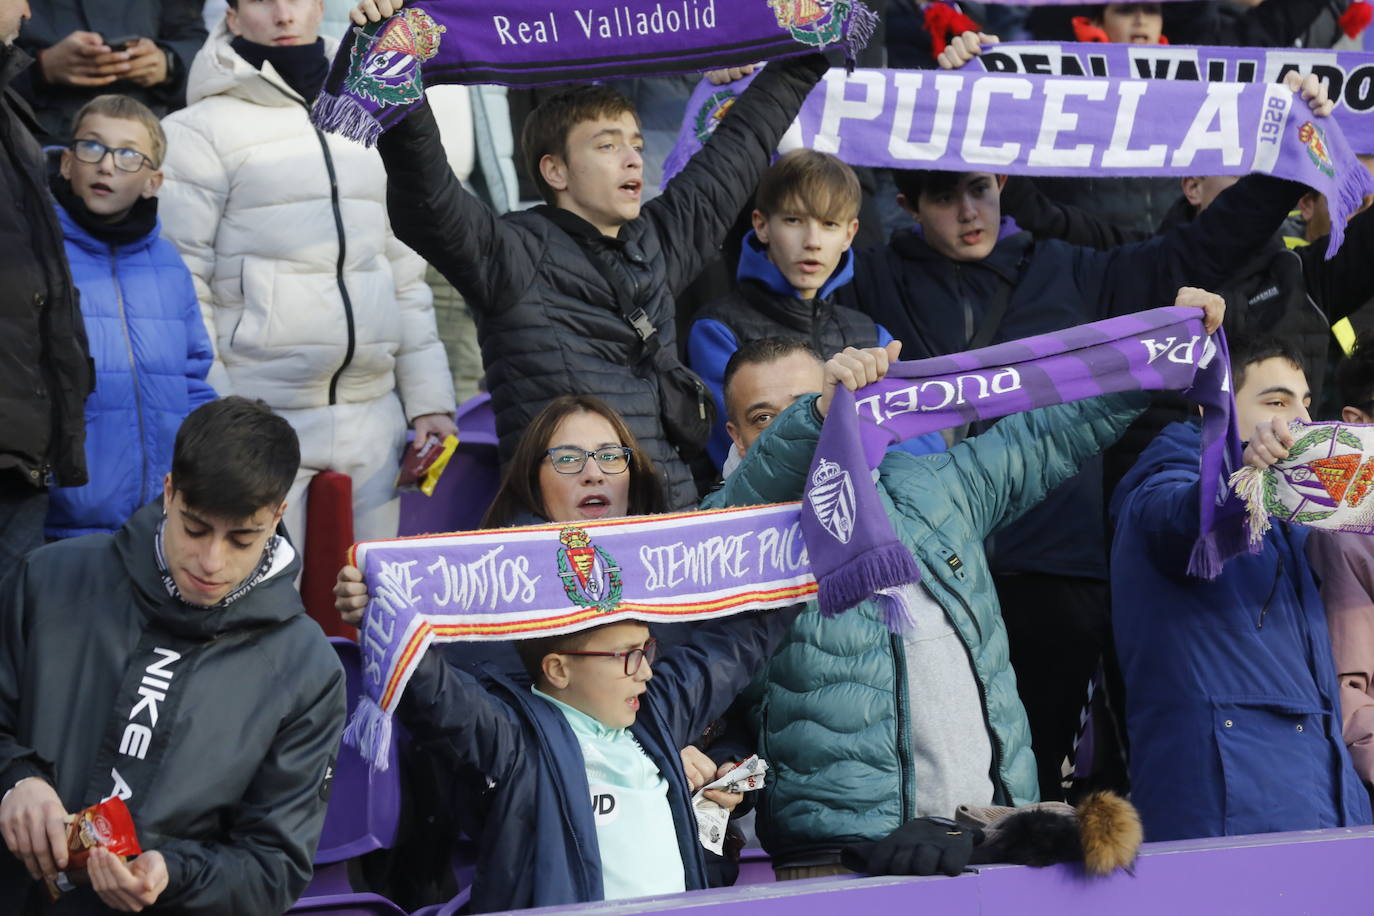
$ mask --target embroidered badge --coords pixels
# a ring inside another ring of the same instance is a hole
[[[1309,156],[1316,167],[1329,177],[1334,177],[1335,173],[1334,166],[1329,154],[1327,146],[1326,135],[1323,129],[1309,121],[1302,124],[1298,130],[1298,136],[1300,141],[1305,144]]]
[[[810,489],[807,494],[807,498],[818,520],[825,529],[842,544],[847,544],[853,535],[854,527],[855,496],[850,474],[837,463],[823,459],[818,464],[812,476]]]
[[[438,24],[423,10],[408,8],[387,19],[377,29],[356,29],[349,71],[345,84],[347,91],[378,104],[395,106],[415,103],[424,96],[420,65],[436,55],[446,27]]]
[[[559,541],[563,545],[558,551],[559,575],[568,598],[580,607],[590,608],[606,614],[618,609],[623,590],[620,568],[608,552],[594,545],[586,531],[577,527],[568,527],[561,531]]]
[[[736,92],[729,89],[723,89],[708,96],[697,110],[694,119],[694,135],[698,143],[704,144],[714,132],[737,98]]]
[[[795,41],[815,47],[824,47],[837,42],[843,38],[847,19],[853,11],[853,0],[769,0],[769,5],[776,17],[778,26],[789,33]]]

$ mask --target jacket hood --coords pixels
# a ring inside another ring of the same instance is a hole
[[[237,53],[230,45],[234,35],[229,31],[226,17],[217,24],[192,62],[187,81],[187,105],[218,95],[226,95],[256,104],[278,107],[308,103],[282,77],[268,61],[260,71]],[[325,37],[324,52],[331,61],[339,44],[337,40]]]
[[[1190,469],[1196,476],[1201,449],[1201,423],[1190,421],[1170,423],[1152,440],[1116,487],[1111,500],[1110,515],[1113,520],[1117,518],[1128,495],[1156,474],[1169,468]]]
[[[293,582],[301,566],[300,559],[286,538],[278,538],[272,565],[262,579],[236,600],[206,608],[189,604],[169,594],[157,566],[155,548],[156,530],[164,514],[161,497],[138,510],[114,536],[115,548],[134,585],[135,598],[149,619],[176,636],[193,639],[209,639],[227,632],[279,624],[305,612]]]
[[[737,272],[737,280],[754,282],[779,295],[800,300],[798,292],[788,281],[779,269],[768,257],[767,249],[758,239],[755,231],[751,229],[744,237]],[[835,269],[816,294],[817,298],[829,299],[836,290],[850,282],[854,275],[854,261],[852,247],[844,251]]]

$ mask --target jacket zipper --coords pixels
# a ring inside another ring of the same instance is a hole
[[[112,280],[115,292],[133,386],[139,438],[139,449],[141,457],[141,470],[138,505],[142,506],[147,501],[148,459],[146,444],[145,422],[140,380],[133,348],[125,301],[117,270],[116,246],[110,245]]]
[[[314,128],[322,150],[330,183],[331,202],[338,241],[338,256],[336,264],[336,282],[341,295],[346,320],[347,340],[345,355],[340,365],[331,378],[329,388],[329,402],[331,406],[337,404],[337,389],[341,376],[351,363],[356,348],[356,333],[353,309],[344,278],[344,268],[346,257],[346,240],[342,218],[336,169],[323,132]]]
[[[1277,562],[1273,581],[1271,588],[1262,608],[1258,620],[1257,629],[1262,629],[1264,625],[1264,620],[1277,592],[1280,580],[1284,570],[1284,562],[1282,553],[1280,552],[1277,557]]]
[[[338,257],[336,263],[336,284],[340,292],[346,320],[347,340],[345,355],[340,365],[331,378],[329,386],[329,406],[337,404],[337,389],[341,376],[351,363],[356,347],[356,332],[354,315],[351,301],[344,278],[344,267],[346,260],[346,239],[341,210],[337,173],[324,133],[319,128],[313,128],[319,142],[325,163],[330,185],[331,204],[338,241]],[[309,116],[310,104],[268,80],[268,84],[304,108]]]
[[[890,634],[894,667],[894,683],[897,694],[895,706],[896,716],[896,740],[901,776],[899,780],[902,823],[915,817],[915,812],[910,784],[916,780],[909,753],[909,724],[907,720],[907,704],[909,700],[905,666],[905,654],[900,640],[896,634]]]

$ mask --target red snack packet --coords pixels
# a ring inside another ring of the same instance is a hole
[[[62,893],[74,889],[78,883],[87,883],[85,872],[90,850],[98,846],[104,848],[126,860],[142,853],[130,812],[122,799],[116,797],[103,801],[67,817],[68,864],[66,870],[58,873],[56,880],[47,881],[48,891],[55,902]]]

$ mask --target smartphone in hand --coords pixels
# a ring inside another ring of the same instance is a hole
[[[106,39],[105,44],[113,51],[120,52],[129,50],[129,47],[139,41],[141,36],[135,35],[127,35],[122,37],[111,39]]]

